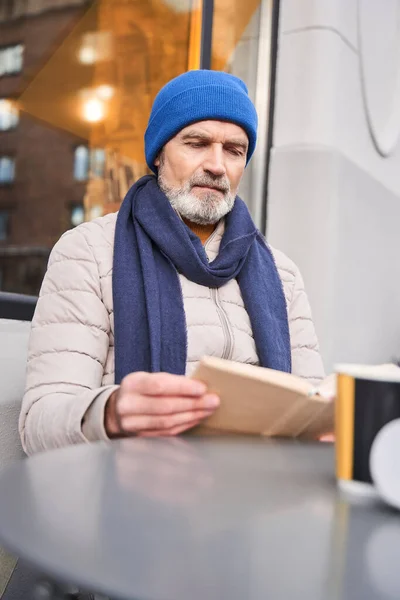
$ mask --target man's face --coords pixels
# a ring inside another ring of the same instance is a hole
[[[239,184],[245,168],[248,145],[248,139],[244,130],[236,124],[219,121],[208,120],[193,124],[183,129],[165,145],[155,164],[158,168],[158,182],[160,187],[168,197],[172,205],[182,217],[199,224],[215,224],[232,209]]]

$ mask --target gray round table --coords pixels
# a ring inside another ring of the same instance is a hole
[[[337,492],[334,477],[334,450],[329,444],[287,442],[237,437],[205,438],[187,437],[174,439],[137,439],[77,446],[39,455],[14,465],[0,477],[0,541],[10,550],[51,576],[115,598],[141,600],[332,600],[383,600],[400,598],[400,516],[380,504],[349,502]]]

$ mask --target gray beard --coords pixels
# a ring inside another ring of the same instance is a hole
[[[184,218],[194,223],[201,225],[205,225],[216,224],[232,210],[236,198],[228,191],[223,190],[224,195],[222,198],[220,192],[207,192],[201,199],[191,192],[192,184],[189,183],[182,188],[172,188],[167,185],[164,180],[161,173],[159,173],[158,182],[160,188],[165,194],[169,200],[173,208]],[[203,185],[213,185],[213,183],[208,182]]]

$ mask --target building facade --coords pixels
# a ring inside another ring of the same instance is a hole
[[[50,249],[62,232],[70,227],[73,207],[82,205],[82,199],[85,192],[85,184],[73,177],[75,148],[84,141],[78,136],[51,126],[45,121],[33,117],[21,107],[20,98],[26,88],[68,33],[81,17],[86,3],[72,0],[63,2],[38,2],[17,0],[2,4],[0,15],[0,251],[0,285],[2,290],[31,294],[36,294],[45,271]]]

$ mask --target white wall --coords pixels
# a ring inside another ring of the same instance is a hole
[[[303,274],[309,295],[326,369],[330,371],[335,363],[345,361],[375,363],[400,355],[400,0],[281,0],[281,9],[273,147],[268,194],[268,240],[297,262]]]

